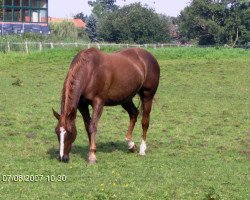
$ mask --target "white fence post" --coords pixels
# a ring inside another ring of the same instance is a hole
[[[39,50],[42,51],[42,44],[43,43],[39,42]]]
[[[88,50],[90,47],[90,43],[88,43]]]
[[[50,46],[52,50],[54,47],[53,43],[51,41]]]
[[[10,43],[8,41],[7,46],[7,51],[10,52]]]
[[[27,40],[25,43],[25,49],[26,53],[29,53]]]

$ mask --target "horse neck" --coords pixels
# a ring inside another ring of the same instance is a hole
[[[85,79],[87,74],[89,74],[89,69],[86,67],[87,61],[81,53],[79,53],[73,60],[71,64],[70,69],[65,80],[62,95],[61,109],[61,113],[66,116],[72,113],[76,113],[76,111],[80,98],[82,91],[86,85],[86,83],[87,83]]]
[[[66,97],[64,91],[62,96],[61,111],[61,126],[65,127],[67,130],[69,126],[70,127],[71,127],[71,123],[72,125],[75,121],[76,117],[77,107],[76,103],[73,103],[69,97]],[[68,98],[70,99],[67,99]]]
[[[81,90],[80,85],[81,87],[81,82],[72,78],[71,79],[67,77],[65,81],[63,90],[62,94],[61,109],[61,114],[66,119],[68,119],[69,115],[71,120],[74,115],[75,115],[79,101],[81,94]]]

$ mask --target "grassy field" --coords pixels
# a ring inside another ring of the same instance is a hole
[[[88,152],[87,136],[83,128],[82,118],[78,115],[77,119],[78,135],[68,164],[58,163],[57,158],[58,141],[54,132],[56,121],[52,115],[51,108],[59,109],[61,88],[67,71],[72,59],[79,49],[65,49],[31,53],[27,55],[18,53],[0,54],[0,194],[0,199],[148,199],[249,199],[250,167],[250,51],[237,49],[195,48],[170,48],[166,49],[149,50],[157,57],[161,67],[161,79],[151,116],[151,122],[148,134],[148,151],[145,157],[129,153],[124,139],[129,121],[128,116],[120,107],[106,107],[100,121],[97,137],[97,155],[98,163],[94,165],[88,165],[85,160]],[[134,131],[134,139],[138,147],[140,142],[141,128],[139,120]]]

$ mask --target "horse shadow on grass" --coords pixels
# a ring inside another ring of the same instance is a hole
[[[127,153],[129,152],[128,149],[126,142],[117,141],[115,142],[103,142],[97,143],[97,152],[107,153],[111,153],[115,151],[124,151],[122,152]],[[87,160],[87,156],[89,151],[89,145],[81,145],[83,146],[77,145],[73,145],[71,150],[70,154],[77,154]],[[58,159],[59,149],[55,147],[50,147],[52,148],[48,149],[47,154],[49,154],[51,160],[52,159]]]

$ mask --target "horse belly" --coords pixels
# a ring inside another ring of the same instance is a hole
[[[131,80],[127,81],[120,80],[120,81],[113,83],[109,89],[106,102],[105,101],[106,105],[116,105],[124,103],[129,100],[131,99],[137,94],[141,87],[142,83],[141,81],[137,80]]]

